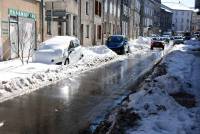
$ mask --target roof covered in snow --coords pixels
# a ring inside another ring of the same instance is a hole
[[[173,2],[163,2],[162,4],[168,7],[169,7],[174,10],[181,10],[194,11],[192,9],[188,7],[181,3]]]

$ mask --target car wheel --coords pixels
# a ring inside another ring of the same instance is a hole
[[[125,54],[126,52],[125,47],[121,50],[121,54]]]
[[[66,58],[64,64],[65,65],[69,64],[70,62],[69,63],[69,58]]]

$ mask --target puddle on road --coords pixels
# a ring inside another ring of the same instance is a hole
[[[119,61],[90,71],[74,77],[73,79],[67,79],[60,82],[56,84],[45,87],[28,95],[25,95],[6,102],[0,104],[0,121],[4,121],[3,127],[0,127],[0,133],[5,134],[76,134],[80,129],[89,125],[90,121],[103,118],[109,110],[111,110],[114,104],[126,94],[129,92],[126,88],[132,83],[131,79],[133,76],[136,77],[154,61],[159,57],[157,55],[151,53],[148,55],[137,58],[135,57],[131,57],[128,59],[123,61]]]

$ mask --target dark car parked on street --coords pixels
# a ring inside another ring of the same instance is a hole
[[[151,46],[151,50],[153,50],[155,48],[162,48],[164,51],[164,42],[160,41],[152,41]]]
[[[109,37],[108,38],[106,42],[106,46],[110,49],[112,50],[118,54],[124,54],[129,52],[129,49],[128,38],[123,35],[113,35]]]

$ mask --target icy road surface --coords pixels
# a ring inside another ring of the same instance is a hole
[[[159,52],[159,49],[154,51],[150,51],[147,55],[139,55],[131,56],[127,59],[106,65],[100,68],[94,69],[92,70],[62,81],[54,85],[48,86],[36,91],[31,93],[32,94],[22,96],[5,102],[0,104],[0,133],[3,134],[62,134],[76,134],[82,128],[86,127],[91,122],[97,122],[118,102],[125,95],[129,92],[128,88],[132,85],[134,80],[146,69],[155,63],[160,57],[162,52]]]

